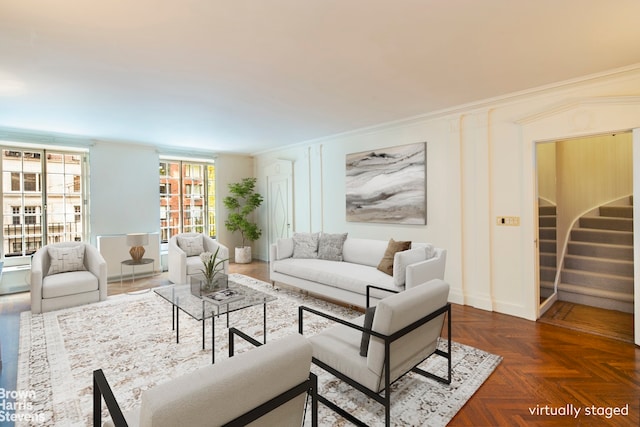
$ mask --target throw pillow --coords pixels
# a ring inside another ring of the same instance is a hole
[[[203,251],[204,253],[203,238],[201,234],[196,236],[178,236],[177,239],[178,246],[185,252],[188,257],[193,256],[199,256]]]
[[[293,238],[294,243],[293,254],[293,258],[318,258],[318,233],[294,233]]]
[[[367,329],[371,330],[375,313],[375,306],[369,307],[365,310],[365,315],[363,327]],[[370,333],[363,332],[361,340],[360,349],[360,355],[364,357],[368,356],[368,348],[370,340]]]
[[[338,234],[330,234],[322,233],[319,238],[318,257],[325,260],[342,261],[343,259],[343,247],[348,233]]]
[[[377,268],[379,270],[389,275],[393,275],[393,265],[395,253],[410,249],[411,245],[411,241],[395,241],[394,239],[390,239],[386,250],[384,255]]]
[[[86,270],[84,263],[84,254],[85,250],[84,245],[76,245],[78,246],[56,247],[49,246],[47,250],[50,258],[50,267],[48,273],[50,275],[67,272]]]
[[[281,238],[277,240],[276,245],[277,249],[276,256],[278,260],[293,257],[294,244],[293,239],[287,238]]]
[[[393,265],[393,277],[395,286],[404,286],[406,279],[406,270],[407,266],[427,259],[425,253],[425,248],[421,247],[411,249],[395,253]]]

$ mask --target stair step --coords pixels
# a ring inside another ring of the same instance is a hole
[[[539,215],[556,215],[556,206],[539,206],[538,211],[539,209]]]
[[[633,278],[634,272],[634,266],[633,261],[591,257],[578,255],[566,254],[564,261],[564,266],[569,269],[600,273],[610,274],[620,276]]]
[[[557,270],[555,266],[554,267],[544,266],[540,266],[539,269],[539,280],[542,281],[554,282],[555,280]]]
[[[557,265],[557,259],[556,254],[552,254],[544,253],[540,252],[540,266],[556,267]]]
[[[581,288],[574,285],[563,283],[558,284],[558,299],[564,301],[612,310],[630,313],[634,313],[634,299],[633,294],[621,293],[598,289]]]
[[[540,240],[540,245],[539,249],[541,253],[554,254],[558,253],[557,252],[557,242],[554,240]]]
[[[580,255],[584,256],[608,258],[623,260],[633,261],[633,246],[625,245],[614,245],[602,243],[581,242],[573,241],[568,242],[568,253],[574,255]]]
[[[554,291],[554,283],[551,281],[541,281],[540,284],[540,298],[545,299],[553,295]]]
[[[574,228],[571,232],[571,240],[575,241],[603,243],[623,245],[633,245],[633,232],[627,231],[602,230],[586,228]]]
[[[607,230],[628,231],[633,231],[633,221],[631,218],[609,217],[581,217],[579,221],[580,228],[587,228]]]
[[[606,217],[614,217],[633,218],[633,206],[601,206],[599,209],[600,215]]]
[[[561,282],[567,284],[576,285],[585,287],[605,290],[633,295],[634,291],[634,282],[633,277],[626,277],[615,275],[577,270],[564,268],[561,274]]]
[[[556,228],[554,227],[542,227],[540,228],[539,229],[539,238],[542,240],[556,240]]]
[[[556,227],[556,216],[539,216],[539,227]]]

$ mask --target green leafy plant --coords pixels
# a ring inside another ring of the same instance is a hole
[[[240,183],[230,183],[228,187],[231,194],[223,199],[223,205],[230,211],[227,219],[225,222],[226,229],[232,232],[240,231],[242,239],[242,247],[246,246],[245,240],[254,241],[260,238],[262,234],[262,230],[258,227],[257,223],[253,222],[248,219],[249,215],[263,203],[263,197],[255,191],[256,182],[256,178],[244,178]]]
[[[201,270],[205,277],[208,284],[212,284],[217,274],[223,272],[224,268],[224,263],[228,259],[217,259],[220,248],[218,247],[214,253],[208,252],[204,252],[200,254],[200,258],[204,265],[204,269]]]

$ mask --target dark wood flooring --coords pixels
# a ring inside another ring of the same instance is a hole
[[[619,340],[630,343],[634,343],[634,315],[613,310],[609,310],[561,301],[556,301],[541,317],[538,322],[564,327],[576,331],[590,333]]]
[[[640,426],[640,348],[630,343],[595,334],[485,311],[466,306],[454,305],[452,338],[458,342],[476,347],[503,357],[503,362],[450,422],[449,426]],[[0,296],[0,337],[4,366],[0,376],[0,387],[11,390],[15,389],[19,312],[29,309],[28,294]],[[268,263],[254,262],[247,265],[231,264],[231,271],[245,274],[268,282]],[[125,283],[121,288],[119,283],[110,285],[110,294],[140,290],[141,284]],[[571,415],[560,415],[568,409],[579,408],[580,412],[576,419]]]

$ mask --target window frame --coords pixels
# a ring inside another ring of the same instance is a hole
[[[162,156],[159,160],[159,184],[160,236],[161,244],[167,244],[169,239],[174,235],[186,232],[205,232],[214,238],[216,233],[215,196],[215,161],[207,160],[167,157]]]
[[[4,213],[0,222],[1,257],[6,267],[30,265],[31,257],[36,250],[47,244],[59,241],[86,241],[88,237],[89,214],[88,209],[88,150],[58,147],[49,148],[25,144],[13,145],[5,141],[0,144],[3,159],[0,163],[0,184],[3,188],[0,192]],[[34,175],[35,192],[27,188],[25,177],[28,173]],[[19,174],[20,190],[15,192],[12,179],[15,173]],[[50,192],[47,185],[59,181],[60,191]],[[25,161],[39,160],[39,165],[25,168]],[[62,217],[62,227],[51,222],[52,217]],[[10,232],[10,227],[22,227],[21,237],[14,232]],[[56,235],[54,228],[61,231],[61,235]],[[24,230],[35,226],[35,231]],[[15,248],[20,248],[19,254],[14,252]],[[75,206],[81,207],[79,214]],[[49,212],[50,208],[55,208],[55,212]],[[56,162],[60,164],[60,169],[55,166]],[[10,178],[9,184],[3,181]],[[59,175],[57,181],[54,175]]]

